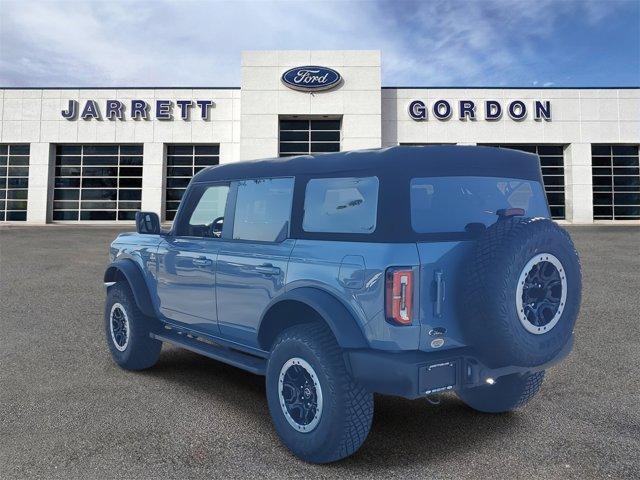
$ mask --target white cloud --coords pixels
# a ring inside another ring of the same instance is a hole
[[[541,56],[536,44],[553,36],[557,20],[572,14],[591,23],[601,22],[614,8],[604,8],[598,3],[504,0],[497,2],[462,2],[456,1],[413,3],[405,2],[281,2],[121,1],[101,2],[59,1],[41,2],[24,0],[0,2],[0,84],[7,86],[153,86],[239,86],[240,51],[250,49],[381,49],[383,56],[383,84],[388,85],[482,84],[533,83]]]

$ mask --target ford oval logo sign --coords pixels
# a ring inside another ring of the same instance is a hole
[[[281,78],[283,83],[290,88],[302,91],[319,91],[331,89],[339,84],[342,79],[341,75],[336,71],[329,68],[318,66],[303,66],[290,69],[284,72]]]

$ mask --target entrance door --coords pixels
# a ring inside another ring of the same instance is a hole
[[[178,215],[172,234],[166,237],[158,249],[158,293],[160,301],[160,311],[166,318],[185,324],[195,331],[214,334],[218,333],[215,293],[216,262],[220,246],[220,240],[229,185],[220,185],[196,186],[191,191],[182,210]]]
[[[287,239],[288,235],[294,183],[293,178],[276,178],[233,182],[231,196],[236,198],[233,224],[226,227],[225,232],[231,231],[230,239],[222,241],[218,257],[216,285],[218,319],[221,335],[250,346],[257,346],[257,333],[258,323],[266,307],[274,297],[284,293],[288,260],[296,240]]]

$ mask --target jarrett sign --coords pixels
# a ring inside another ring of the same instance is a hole
[[[95,100],[88,100],[81,106],[77,100],[69,100],[67,109],[61,111],[61,115],[68,120],[76,120],[80,117],[84,120],[101,120],[105,118],[109,120],[124,120],[126,116],[138,120],[150,120],[152,116],[152,105],[144,100],[134,99],[127,103],[117,100],[106,100],[102,106]],[[209,117],[210,109],[216,106],[212,100],[178,100],[174,101],[168,100],[154,100],[153,116],[160,120],[174,120],[174,115],[178,115],[185,121],[189,120],[194,109],[200,117],[206,121]]]
[[[449,120],[455,113],[459,120],[469,120],[474,121],[480,118],[489,121],[496,121],[502,118],[504,112],[514,121],[524,121],[530,114],[536,121],[551,121],[551,101],[534,101],[528,104],[520,100],[511,101],[504,105],[496,100],[487,100],[478,104],[471,100],[461,100],[457,102],[450,102],[446,100],[438,100],[429,106],[423,100],[412,100],[408,106],[408,113],[413,120],[420,121],[428,120],[430,113],[436,119],[442,121]]]

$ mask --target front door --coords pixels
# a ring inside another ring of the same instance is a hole
[[[296,240],[287,239],[288,234],[294,183],[293,178],[277,178],[233,182],[231,197],[235,198],[235,215],[225,229],[226,238],[221,242],[217,265],[216,288],[218,319],[221,334],[230,339],[252,346],[257,346],[257,328],[263,312],[272,299],[284,292],[288,260]]]
[[[169,320],[183,324],[191,329],[204,333],[218,334],[215,289],[216,263],[220,245],[220,240],[229,185],[196,185],[189,190],[188,197],[182,200],[185,204],[178,214],[171,234],[167,236],[158,249],[158,294],[160,302],[160,312]]]

